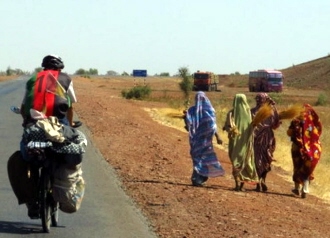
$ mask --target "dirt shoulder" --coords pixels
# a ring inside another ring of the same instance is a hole
[[[0,76],[0,82],[11,80],[16,78],[19,76]]]
[[[326,224],[330,219],[330,206],[321,200],[311,195],[306,200],[294,196],[291,192],[292,184],[283,179],[282,175],[288,175],[284,170],[273,167],[268,179],[269,190],[265,193],[254,192],[254,186],[247,186],[247,192],[237,192],[233,191],[234,182],[231,176],[231,166],[227,153],[219,149],[215,150],[227,174],[223,177],[209,179],[204,187],[192,187],[190,183],[190,177],[192,169],[187,133],[161,124],[152,119],[145,108],[164,108],[166,104],[152,102],[125,100],[120,97],[120,92],[123,87],[119,81],[107,81],[101,80],[80,78],[74,82],[79,102],[75,106],[75,110],[85,125],[89,128],[93,141],[108,162],[116,171],[122,182],[123,187],[150,220],[159,237],[330,237],[330,232]]]

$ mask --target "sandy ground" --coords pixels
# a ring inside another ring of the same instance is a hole
[[[130,80],[112,79],[97,79],[75,78],[74,83],[79,102],[75,106],[75,111],[85,125],[89,128],[93,141],[108,162],[116,171],[122,183],[123,188],[132,198],[150,221],[155,231],[162,237],[330,237],[330,231],[327,224],[330,219],[330,205],[318,198],[310,195],[305,199],[295,196],[291,193],[292,183],[282,179],[291,175],[274,165],[267,179],[269,189],[266,193],[254,191],[255,186],[250,185],[246,186],[247,192],[233,192],[234,182],[231,176],[231,166],[227,153],[217,147],[216,152],[222,164],[226,170],[226,175],[222,177],[209,179],[204,187],[192,187],[190,181],[190,176],[193,169],[189,152],[188,135],[185,131],[170,127],[165,123],[154,120],[152,115],[169,106],[165,103],[129,100],[121,98],[121,90],[132,87],[134,83]],[[162,88],[168,88],[158,93],[174,96],[176,92],[171,90],[170,82],[158,81]]]

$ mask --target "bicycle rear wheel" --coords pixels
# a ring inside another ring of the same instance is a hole
[[[59,210],[59,203],[54,201],[52,201],[51,210],[51,222],[52,226],[56,227],[58,225],[58,221],[59,215],[58,216]]]
[[[51,219],[51,203],[50,199],[51,197],[49,193],[50,187],[50,177],[46,169],[43,168],[41,172],[40,185],[40,214],[42,222],[43,231],[47,233],[49,233],[50,229]]]

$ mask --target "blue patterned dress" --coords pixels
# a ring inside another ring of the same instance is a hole
[[[211,103],[207,97],[204,92],[197,92],[195,98],[195,105],[189,108],[186,115],[186,124],[189,132],[190,152],[192,158],[193,164],[193,170],[192,179],[193,185],[200,185],[207,180],[208,177],[214,177],[223,176],[225,172],[218,159],[213,147],[212,140],[216,132],[217,128],[216,122],[215,111]]]

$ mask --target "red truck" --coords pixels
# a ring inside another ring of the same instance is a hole
[[[198,71],[193,74],[194,83],[193,84],[193,91],[218,91],[218,83],[217,81],[218,77],[211,72],[206,72]]]

